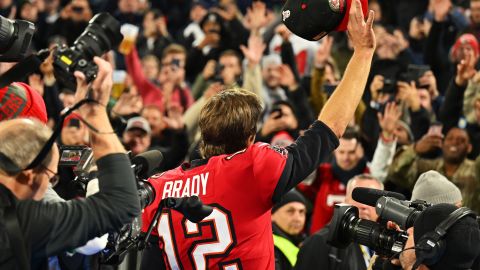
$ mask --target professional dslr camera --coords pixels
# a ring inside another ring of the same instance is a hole
[[[112,49],[117,47],[123,38],[120,32],[120,23],[108,13],[99,13],[92,18],[84,31],[75,41],[72,47],[62,47],[57,49],[54,54],[54,69],[55,77],[70,89],[76,89],[76,80],[73,75],[74,71],[80,71],[85,74],[87,83],[93,81],[97,74],[98,68],[93,62],[94,56],[100,56]]]
[[[379,223],[358,218],[358,208],[345,204],[339,204],[335,205],[334,214],[332,218],[331,225],[327,241],[333,246],[340,248],[345,248],[352,242],[364,245],[375,251],[380,256],[391,257],[402,251],[408,238],[408,234],[404,231],[397,231],[386,227],[387,221],[391,221],[397,224],[401,229],[405,230],[413,225],[419,214],[431,205],[423,201],[405,201],[390,197],[381,196],[376,202],[375,206],[377,214],[379,217]]]
[[[0,62],[15,62],[23,58],[27,52],[29,48],[35,29],[34,24],[30,22],[22,20],[11,20],[4,17],[0,15]]]

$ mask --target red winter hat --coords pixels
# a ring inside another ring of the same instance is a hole
[[[349,11],[353,0],[287,0],[282,10],[282,18],[283,22],[291,32],[307,40],[319,40],[331,31],[345,31],[347,27],[349,15]],[[365,18],[368,13],[368,0],[360,0]]]
[[[471,46],[474,51],[476,56],[479,56],[479,52],[480,50],[478,41],[474,35],[470,34],[462,34],[456,41],[453,46],[451,50],[451,56],[454,61],[460,61],[459,50],[461,46],[467,44]]]
[[[27,84],[19,82],[14,82],[8,86],[0,89],[0,121],[10,119],[21,117],[30,117],[35,118],[46,124],[48,120],[45,104],[41,95]]]

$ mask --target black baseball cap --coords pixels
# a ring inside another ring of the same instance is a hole
[[[282,10],[282,20],[289,30],[295,34],[305,39],[314,41],[320,39],[332,31],[344,31],[347,29],[348,19],[348,13],[353,0],[287,0]],[[367,16],[368,8],[368,0],[361,0],[362,8],[365,17]]]

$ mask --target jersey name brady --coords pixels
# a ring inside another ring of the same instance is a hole
[[[162,199],[170,197],[174,197],[178,198],[178,197],[206,195],[208,178],[210,173],[206,172],[207,173],[201,173],[190,178],[189,176],[187,179],[174,180],[166,182],[164,186],[162,195]]]

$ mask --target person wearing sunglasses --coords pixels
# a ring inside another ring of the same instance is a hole
[[[34,118],[19,118],[0,122],[0,197],[0,260],[0,269],[26,269],[45,266],[47,257],[85,244],[88,240],[112,230],[120,229],[123,224],[130,222],[140,213],[140,209],[134,175],[129,160],[121,143],[112,130],[105,107],[109,98],[112,85],[112,67],[105,61],[97,57],[94,60],[99,69],[96,80],[87,85],[83,73],[76,72],[77,84],[76,100],[79,101],[86,98],[88,92],[89,100],[80,102],[78,113],[93,129],[90,139],[98,169],[99,192],[85,199],[54,203],[41,201],[49,184],[55,181],[59,156],[59,152],[54,142],[60,133],[62,123],[53,132],[46,126]]]

